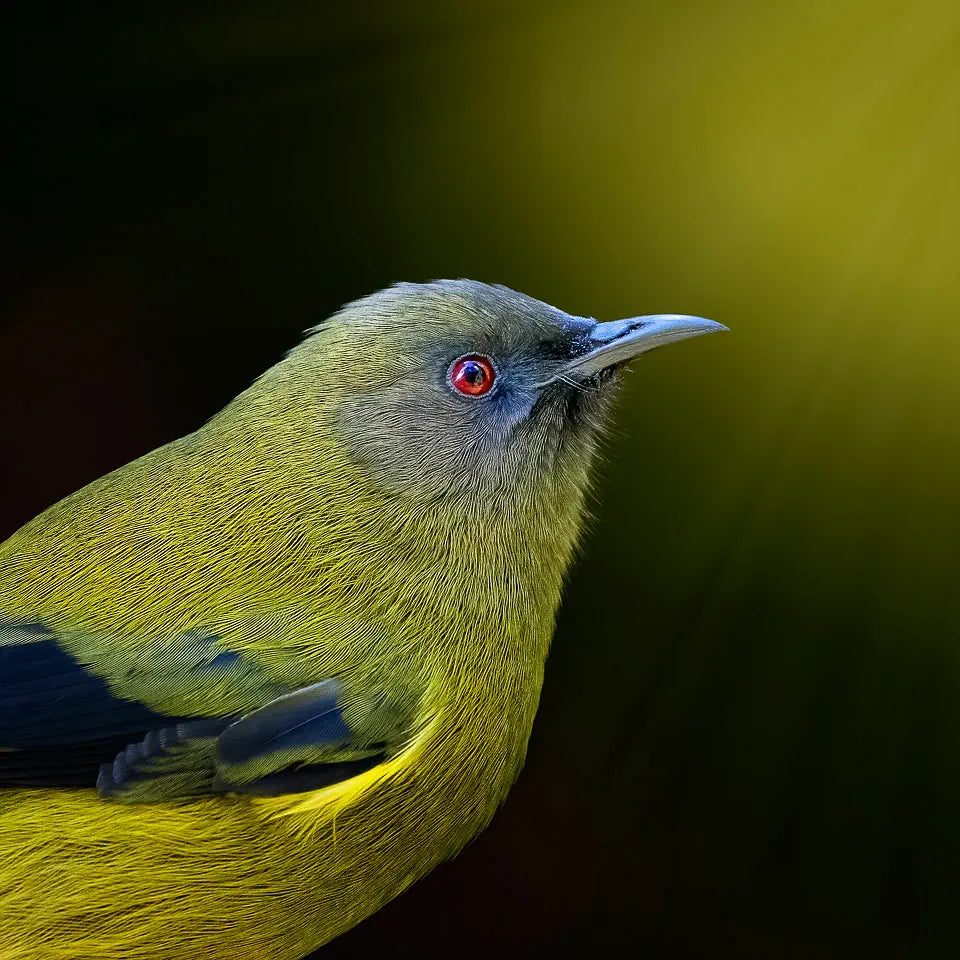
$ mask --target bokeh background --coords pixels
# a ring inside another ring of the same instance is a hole
[[[955,425],[960,404],[960,7],[952,0],[364,3],[275,2],[22,5],[4,15],[5,104],[14,124],[4,149],[4,315],[0,332],[1,536],[102,472],[199,425],[338,304],[396,280],[467,276],[509,284],[571,311],[605,319],[657,311],[702,313],[734,330],[645,357],[630,377],[597,488],[595,519],[563,608],[527,769],[494,826],[458,858],[322,953],[323,958],[593,956],[946,956],[960,945],[960,437]]]

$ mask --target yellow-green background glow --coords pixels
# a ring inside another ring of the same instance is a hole
[[[494,827],[466,853],[323,954],[330,957],[543,955],[674,956],[938,956],[956,942],[960,863],[960,211],[960,5],[947,0],[774,2],[314,4],[280,1],[141,11],[81,5],[65,21],[25,9],[6,36],[19,79],[9,94],[20,132],[9,148],[7,258],[15,276],[0,338],[0,411],[9,494],[0,505],[4,535],[57,498],[140,452],[198,425],[338,303],[397,280],[463,275],[510,285],[571,311],[607,319],[648,312],[697,313],[726,323],[733,332],[669,348],[635,364],[599,476],[593,524],[563,608],[527,772]]]

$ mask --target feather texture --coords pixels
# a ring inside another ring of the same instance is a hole
[[[177,719],[154,711],[142,703],[114,696],[103,679],[85,670],[83,666],[59,647],[50,632],[31,624],[33,635],[44,638],[0,647],[0,747],[17,750],[60,747],[137,734]],[[0,779],[3,775],[4,761],[10,754],[0,755]]]
[[[201,429],[108,475],[51,508],[0,547],[0,743],[7,747],[0,778],[38,788],[0,790],[0,936],[4,960],[187,960],[295,960],[355,924],[469,841],[490,820],[522,767],[563,580],[579,534],[592,455],[615,375],[585,387],[559,374],[595,324],[498,286],[443,281],[394,287],[344,308]],[[445,379],[452,360],[470,352],[493,358],[498,382],[482,399],[458,397]],[[49,789],[43,783],[78,783],[102,762],[101,793],[157,802],[113,803],[92,789]]]

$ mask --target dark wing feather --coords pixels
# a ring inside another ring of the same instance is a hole
[[[343,719],[339,706],[341,692],[339,683],[334,679],[328,679],[281,696],[262,707],[248,714],[225,730],[219,738],[218,751],[220,759],[226,763],[236,765],[247,763],[256,758],[314,746],[321,743],[331,747],[344,747],[350,744],[353,736]]]
[[[104,680],[91,673],[59,646],[53,635],[27,642],[0,646],[0,745],[17,750],[36,750],[102,741],[109,742],[120,736],[129,736],[182,719],[157,713],[141,703],[120,698],[113,694]]]
[[[0,787],[56,787],[71,788],[90,787],[95,783],[100,765],[126,747],[129,736],[121,736],[82,744],[73,744],[67,750],[62,747],[17,750],[0,752]]]
[[[340,685],[331,678],[294,691],[279,689],[239,654],[222,649],[215,634],[186,633],[180,647],[166,643],[163,658],[146,658],[147,665],[167,687],[180,681],[194,689],[231,688],[235,694],[252,695],[247,710],[215,716],[178,716],[159,713],[137,699],[119,694],[62,647],[55,632],[41,623],[0,621],[0,787],[96,787],[102,796],[134,803],[163,801],[220,792],[274,795],[316,789],[361,773],[384,759],[384,744],[368,744],[358,750],[340,709]],[[317,763],[316,752],[330,756]]]
[[[0,620],[0,786],[94,786],[101,766],[115,760],[154,731],[165,731],[207,719],[195,716],[159,712],[132,696],[123,696],[64,649],[56,632],[40,622]],[[155,672],[158,686],[177,684],[179,677],[193,689],[208,685],[212,691],[235,677],[234,688],[253,691],[252,708],[275,696],[279,689],[260,674],[257,667],[231,651],[222,650],[216,635],[190,632],[180,639],[164,643],[164,658],[144,658],[136,668],[141,679]],[[216,720],[221,729],[238,715],[231,713]],[[213,782],[212,764],[206,780]]]

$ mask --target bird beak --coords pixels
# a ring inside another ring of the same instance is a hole
[[[664,314],[638,317],[610,322],[598,323],[593,327],[585,341],[581,341],[581,351],[561,372],[582,377],[587,377],[609,368],[621,365],[646,352],[668,344],[709,333],[729,330],[723,324],[695,316]]]

